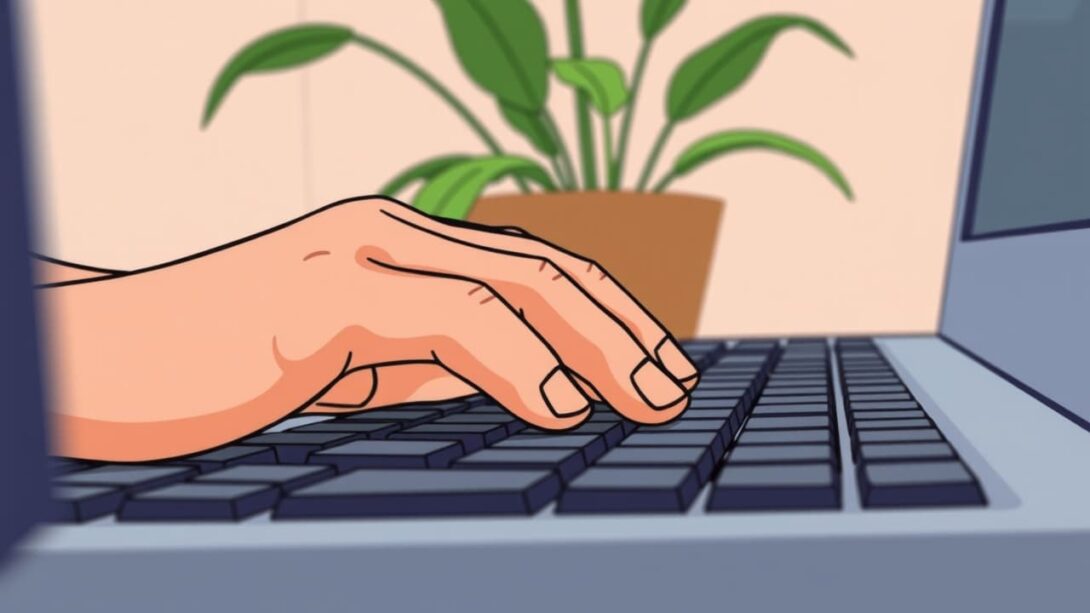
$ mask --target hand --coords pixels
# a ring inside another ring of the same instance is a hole
[[[589,398],[604,400],[630,419],[644,423],[660,423],[676,417],[687,405],[686,389],[695,384],[697,372],[673,339],[618,283],[597,265],[533,237],[507,230],[443,222],[391,200],[369,199],[334,206],[285,230],[299,235],[300,284],[326,303],[341,305],[336,317],[338,333],[331,340],[327,328],[299,320],[276,338],[307,346],[324,346],[344,360],[343,375],[308,411],[358,410],[417,400],[461,396],[481,389],[524,420],[544,429],[572,428],[588,416]]]
[[[573,427],[589,417],[589,399],[604,400],[628,418],[641,423],[665,423],[684,410],[698,373],[673,338],[598,265],[521,232],[436,220],[390,199],[367,198],[331,205],[298,220],[228,246],[141,271],[67,283],[41,290],[51,368],[55,454],[131,462],[193,453],[243,437],[293,413],[358,411],[405,402],[454,398],[484,391],[526,422],[551,431]]]

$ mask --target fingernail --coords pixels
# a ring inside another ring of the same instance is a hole
[[[666,337],[660,342],[655,351],[656,357],[662,366],[679,381],[685,383],[690,381],[695,384],[698,372],[695,366],[672,338]]]
[[[541,385],[541,394],[552,413],[560,417],[567,417],[581,413],[587,410],[590,406],[588,399],[579,391],[573,381],[558,367],[549,374]]]
[[[636,389],[647,404],[658,409],[666,408],[678,402],[684,397],[685,393],[680,386],[649,359],[645,358],[632,373],[631,378]]]

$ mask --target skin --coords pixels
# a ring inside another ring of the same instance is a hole
[[[133,273],[67,267],[55,262],[39,262],[40,296],[50,359],[55,454],[116,461],[143,461],[184,455],[223,445],[295,413],[334,413],[366,410],[400,403],[450,399],[485,391],[518,417],[542,429],[561,430],[576,426],[589,416],[589,400],[603,400],[633,421],[655,425],[675,418],[685,409],[698,373],[666,330],[598,265],[517,230],[456,224],[432,218],[390,199],[366,198],[331,205],[291,223],[219,249]]]

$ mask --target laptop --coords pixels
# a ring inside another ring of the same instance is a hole
[[[558,435],[533,431],[484,396],[335,417],[295,417],[229,446],[187,458],[147,465],[113,465],[46,457],[26,249],[27,191],[15,97],[3,99],[3,238],[5,417],[1,450],[4,565],[0,575],[0,610],[192,611],[196,609],[286,611],[357,609],[542,611],[571,610],[663,611],[705,609],[913,611],[1072,609],[1085,599],[1086,556],[1090,549],[1090,358],[1090,71],[1090,1],[994,1],[985,4],[941,324],[935,336],[698,340],[683,344],[703,372],[687,413],[666,426],[636,426],[601,405],[578,430]],[[12,36],[0,36],[0,92],[16,92]],[[12,31],[5,4],[2,28]]]

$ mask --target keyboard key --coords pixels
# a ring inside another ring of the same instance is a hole
[[[594,422],[587,421],[573,429],[564,431],[564,434],[575,435],[580,434],[599,435],[603,437],[607,447],[611,447],[619,443],[629,432],[629,428],[636,430],[636,424],[629,422],[610,421]],[[528,428],[519,433],[523,435],[544,436],[554,436],[558,433],[534,428]]]
[[[429,423],[393,433],[389,438],[395,440],[447,440],[458,441],[467,453],[473,452],[504,439],[508,436],[506,424],[443,424]]]
[[[590,435],[558,434],[543,436],[524,435],[520,434],[508,438],[494,445],[493,448],[557,448],[561,449],[576,448],[581,449],[587,464],[591,464],[604,454],[607,448],[604,439],[601,435]]]
[[[829,429],[751,431],[747,428],[740,434],[738,444],[789,444],[812,443],[830,443],[830,434]]]
[[[884,411],[876,411],[852,412],[853,418],[857,421],[892,420],[922,418],[926,418],[926,414],[921,410],[888,410]]]
[[[504,414],[476,414],[462,413],[452,415],[435,420],[431,424],[439,425],[454,424],[484,424],[503,425],[508,434],[513,434],[526,428],[527,424],[515,416],[508,413]]]
[[[772,396],[766,397],[762,395],[759,402],[763,404],[793,404],[816,403],[828,403],[828,396],[824,394],[819,395],[813,394],[811,395],[781,396]]]
[[[730,464],[777,463],[793,463],[804,462],[808,463],[821,462],[834,462],[834,457],[832,449],[829,445],[740,445],[735,447],[728,456],[726,462]]]
[[[632,467],[639,466],[649,467],[660,466],[676,466],[695,467],[700,483],[706,482],[711,476],[717,456],[713,454],[710,448],[692,447],[626,447],[622,446],[609,451],[595,463],[595,467],[622,466]]]
[[[103,486],[123,489],[130,494],[175,483],[197,475],[196,468],[186,466],[121,464],[108,464],[79,472],[71,473],[55,478],[52,483],[61,485],[84,486]]]
[[[331,466],[307,465],[248,465],[246,466],[237,466],[201,475],[192,481],[196,483],[227,483],[260,484],[276,486],[284,494],[336,475],[336,470]]]
[[[557,506],[557,513],[642,512],[684,512],[696,497],[700,487],[697,471],[689,467],[669,467],[635,468],[611,467],[592,467],[574,480],[561,496]]]
[[[725,451],[726,442],[718,432],[644,432],[638,431],[621,442],[621,447],[638,447],[689,446],[710,448],[717,458]]]
[[[98,486],[61,485],[53,488],[50,509],[50,520],[60,522],[85,522],[116,512],[124,498],[124,492],[120,489]]]
[[[653,433],[674,432],[716,432],[721,434],[723,438],[727,440],[731,438],[732,430],[729,419],[687,419],[685,420],[676,420],[668,424],[653,426],[638,426],[637,432]]]
[[[970,505],[984,504],[983,493],[973,477],[961,463],[957,460],[938,462],[868,463],[861,466],[859,472],[860,487],[864,506],[877,507]]]
[[[737,465],[728,463],[721,472],[713,487],[708,504],[708,511],[732,510],[823,509],[838,508],[840,503],[839,484],[838,477],[829,464],[765,465]]]
[[[269,446],[275,450],[277,461],[284,464],[301,464],[306,463],[308,456],[315,451],[360,438],[364,435],[348,432],[277,432],[279,433],[263,434],[245,439],[241,442],[248,445]]]
[[[118,516],[121,521],[167,520],[221,520],[236,521],[271,508],[279,497],[279,489],[266,485],[256,484],[202,483],[180,483],[136,494],[123,504]]]
[[[926,428],[931,426],[930,420],[926,418],[911,419],[867,420],[858,419],[853,422],[854,428],[858,430],[881,429],[896,429],[903,428],[907,429]]]
[[[826,394],[827,388],[823,385],[821,386],[778,387],[766,386],[762,394],[762,398],[766,397],[775,396],[810,394]]]
[[[849,394],[864,393],[891,392],[904,392],[905,388],[901,385],[870,385],[848,384],[848,390]]]
[[[353,421],[345,419],[339,419],[331,421],[323,422],[292,428],[289,432],[326,432],[355,433],[370,439],[381,439],[396,431],[401,427],[400,423],[373,421]]]
[[[520,449],[516,448],[502,449],[491,448],[481,450],[466,456],[454,463],[453,468],[476,469],[515,469],[519,470],[538,469],[556,470],[564,482],[569,482],[586,468],[585,458],[579,449]]]
[[[50,475],[56,476],[87,469],[94,466],[96,464],[80,460],[58,457],[49,457],[47,460],[47,470]]]
[[[936,429],[930,428],[924,429],[883,430],[867,431],[861,431],[857,433],[858,438],[861,443],[891,443],[896,442],[939,441],[943,440],[941,435]]]
[[[916,409],[920,406],[914,401],[910,400],[908,401],[867,401],[849,402],[849,407],[853,412],[864,411],[875,411],[898,410]]]
[[[812,428],[829,428],[829,417],[825,415],[804,415],[800,416],[753,417],[746,422],[745,431],[768,430],[794,430]]]
[[[953,450],[946,442],[924,442],[918,443],[863,444],[860,448],[860,455],[864,461],[917,460],[944,459],[953,459],[955,455]]]
[[[862,394],[851,393],[849,396],[849,401],[854,402],[881,401],[902,400],[911,400],[912,396],[907,393],[860,393]]]
[[[442,416],[442,412],[431,409],[395,409],[377,409],[355,413],[345,416],[344,419],[356,421],[375,421],[401,423],[403,428],[422,424]]]
[[[787,405],[775,405],[759,404],[754,409],[752,414],[756,417],[816,414],[828,415],[830,412],[830,408],[827,404],[821,403],[807,403],[809,404]]]
[[[455,441],[374,440],[363,440],[351,442],[316,452],[310,458],[311,464],[329,464],[337,467],[338,472],[343,472],[358,468],[445,468],[464,453],[459,443]]]
[[[231,445],[200,454],[169,461],[173,464],[182,464],[197,467],[202,473],[240,464],[275,464],[277,460],[276,456],[272,448],[260,446]]]
[[[354,471],[296,491],[282,500],[274,514],[275,518],[301,518],[490,515],[503,514],[528,515],[536,512],[557,496],[560,489],[560,479],[554,471],[546,470],[367,470]]]

